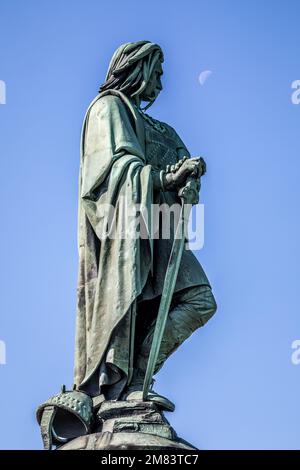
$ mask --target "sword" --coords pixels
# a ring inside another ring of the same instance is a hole
[[[192,206],[199,202],[200,179],[193,177],[189,177],[184,187],[180,189],[178,194],[181,200],[181,210],[173,244],[166,272],[155,328],[145,376],[143,388],[143,401],[146,401],[150,388],[162,340],[175,286],[180,265],[185,241],[185,234]]]

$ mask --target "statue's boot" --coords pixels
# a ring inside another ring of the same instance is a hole
[[[140,369],[135,369],[130,384],[123,393],[121,397],[122,400],[132,400],[143,401],[143,387],[145,375],[145,371]],[[151,388],[148,393],[147,400],[153,402],[162,409],[168,411],[175,411],[175,405],[167,398],[157,393]],[[155,383],[153,379],[152,384]]]

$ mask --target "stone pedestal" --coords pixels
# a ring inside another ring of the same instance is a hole
[[[178,437],[175,431],[171,426],[160,409],[154,403],[150,402],[134,401],[104,401],[100,406],[95,418],[94,434],[79,437],[60,447],[60,450],[125,450],[129,449],[142,450],[173,450],[177,449],[186,450],[196,450],[193,446]]]

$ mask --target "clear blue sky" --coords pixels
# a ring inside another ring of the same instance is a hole
[[[76,235],[80,127],[85,110],[104,78],[109,60],[116,47],[125,42],[146,39],[159,43],[165,52],[164,91],[149,113],[175,127],[193,154],[206,156],[208,170],[203,185],[201,198],[205,206],[205,247],[197,253],[210,278],[218,304],[218,312],[205,328],[197,331],[168,362],[157,378],[157,390],[176,401],[176,412],[167,416],[180,435],[202,449],[300,448],[300,365],[292,365],[292,341],[300,338],[299,299],[300,258],[299,251],[300,106],[291,102],[291,83],[300,78],[299,55],[300,33],[299,25],[300,5],[297,0],[205,1],[141,1],[51,0],[0,0],[0,79],[6,82],[6,105],[0,105],[1,196],[1,304],[0,339],[6,343],[6,365],[0,365],[0,449],[40,449],[41,441],[34,415],[35,407],[59,389],[61,383],[72,384],[76,297],[77,258]],[[204,69],[213,71],[204,85],[197,78]]]

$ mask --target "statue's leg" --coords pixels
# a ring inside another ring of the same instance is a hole
[[[174,294],[164,333],[159,355],[155,370],[156,374],[168,357],[196,330],[207,322],[213,315],[216,311],[216,302],[209,286],[197,286],[185,289]],[[141,345],[136,362],[136,376],[142,377],[146,369],[153,337],[155,322],[154,321]]]

